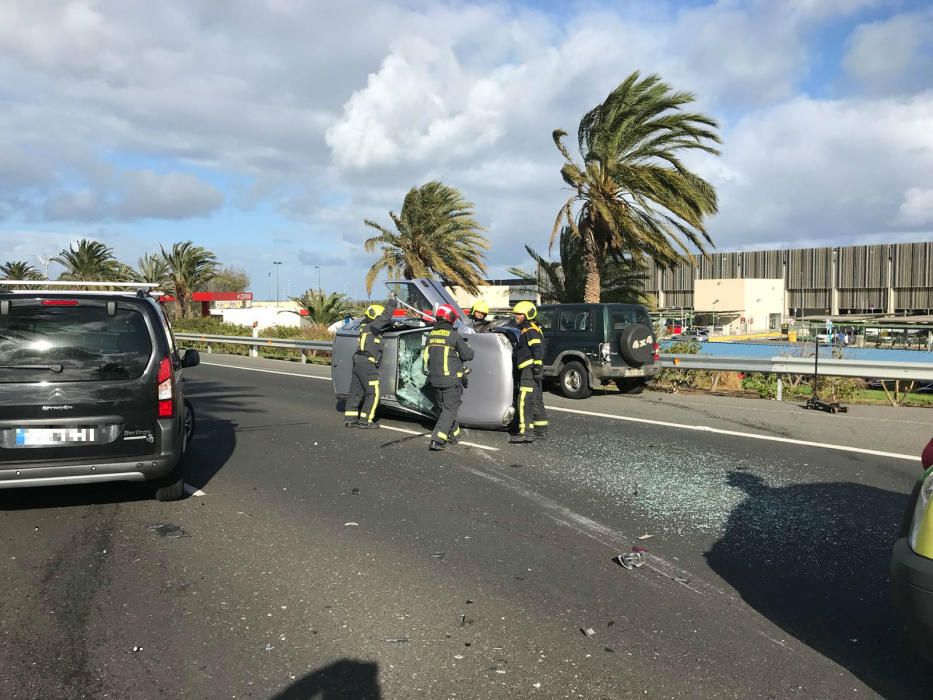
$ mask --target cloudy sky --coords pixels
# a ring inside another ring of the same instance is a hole
[[[720,191],[721,212],[710,224],[718,249],[933,239],[933,6],[920,0],[748,0],[479,2],[240,0],[114,1],[4,0],[0,8],[0,261],[54,254],[81,236],[103,240],[128,262],[164,243],[189,239],[215,250],[223,261],[246,268],[260,297],[269,296],[272,260],[281,260],[281,294],[317,285],[317,265],[325,287],[358,295],[371,258],[362,251],[363,217],[386,221],[409,188],[435,178],[457,187],[473,202],[493,244],[489,259],[492,275],[525,261],[522,242],[543,250],[564,192],[551,130],[575,131],[579,118],[633,70],[659,73],[676,88],[696,92],[699,107],[721,121],[723,156],[693,161]]]

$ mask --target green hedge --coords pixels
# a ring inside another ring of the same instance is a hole
[[[178,319],[173,324],[173,328],[176,333],[251,337],[253,328],[244,325],[227,323],[215,317],[208,318]],[[332,337],[325,328],[310,326],[274,326],[260,331],[259,338],[330,340]],[[297,361],[301,361],[301,352],[296,349],[268,347],[259,346],[259,357]],[[212,352],[244,356],[249,354],[249,346],[228,344],[212,344]],[[319,364],[330,364],[330,355],[315,351],[308,351],[308,362]],[[180,345],[207,352],[207,343],[186,341],[181,341]]]

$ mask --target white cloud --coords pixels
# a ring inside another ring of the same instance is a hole
[[[327,4],[280,0],[240,0],[149,3],[142,0],[0,3],[0,76],[6,101],[0,115],[0,216],[71,223],[101,222],[102,231],[131,255],[144,248],[133,222],[154,217],[175,222],[218,209],[274,210],[278,218],[267,229],[301,242],[296,249],[350,263],[332,272],[338,281],[361,279],[359,244],[367,234],[362,218],[386,221],[409,187],[437,178],[456,186],[471,200],[494,245],[489,257],[494,273],[524,261],[523,242],[544,250],[557,208],[567,194],[558,172],[562,162],[549,137],[555,127],[574,133],[579,118],[633,69],[660,73],[673,87],[697,93],[697,107],[724,121],[724,157],[697,164],[721,189],[721,213],[710,225],[719,247],[771,245],[776,242],[841,241],[888,231],[923,231],[923,195],[933,181],[930,148],[933,69],[922,61],[933,40],[910,38],[924,12],[901,17],[879,9],[848,41],[845,67],[853,81],[821,85],[820,98],[804,96],[802,86],[839,67],[826,65],[820,32],[852,25],[875,0],[719,0],[709,3],[586,3],[561,5],[558,16],[496,0],[480,4],[356,0]],[[263,280],[271,246],[224,239],[218,250]],[[189,237],[191,228],[165,224],[164,236]],[[214,170],[217,179],[190,174]]]
[[[116,214],[123,219],[180,219],[207,215],[221,206],[224,200],[223,194],[211,185],[200,180],[191,174],[175,172],[160,174],[148,170],[131,173],[123,183],[124,189],[121,200],[116,207]]]
[[[916,12],[900,14],[886,19],[861,25],[852,33],[843,63],[850,75],[873,92],[885,94],[892,94],[930,87],[933,73],[933,8]]]
[[[912,187],[905,192],[903,201],[899,208],[897,221],[909,227],[922,227],[933,228],[933,188],[924,189],[917,187]]]
[[[798,244],[839,242],[898,226],[913,225],[900,216],[903,193],[918,183],[933,182],[933,91],[910,98],[889,98],[874,100],[816,100],[802,98],[747,116],[726,134],[722,161],[711,168],[701,163],[719,189],[722,210],[710,225],[719,246],[758,246],[770,241],[793,242]],[[717,170],[727,163],[727,178]]]

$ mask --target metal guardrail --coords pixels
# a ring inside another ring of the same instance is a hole
[[[777,357],[765,358],[714,356],[697,354],[681,355],[661,354],[662,367],[690,370],[729,371],[803,375],[814,374],[814,357]],[[819,358],[820,375],[878,379],[920,381],[933,381],[933,363],[868,361],[864,360]],[[307,351],[331,352],[332,342],[272,338],[208,335],[185,333],[175,333],[176,340],[208,344],[246,345],[253,348],[253,357],[259,347],[287,348],[301,350],[303,362]]]
[[[292,339],[253,337],[230,336],[184,333],[174,333],[177,341],[197,342],[208,345],[208,352],[211,352],[213,345],[243,345],[251,347],[251,356],[258,357],[258,351],[260,347],[272,348],[295,349],[301,351],[301,362],[307,362],[307,351],[331,352],[333,345],[331,341],[319,341]]]
[[[682,369],[720,371],[758,372],[778,374],[813,375],[815,359],[811,357],[782,357],[760,358],[720,356],[709,356],[696,354],[682,355],[662,354],[661,359],[663,367]],[[885,362],[850,359],[821,358],[819,362],[819,374],[829,376],[916,381],[933,380],[933,363],[917,362]]]

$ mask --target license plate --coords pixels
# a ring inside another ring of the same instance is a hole
[[[67,445],[85,443],[93,443],[96,439],[97,430],[93,428],[17,428],[15,438],[15,446],[20,447]]]
[[[633,368],[626,370],[625,375],[626,377],[635,376],[644,376],[645,372],[643,368]]]

